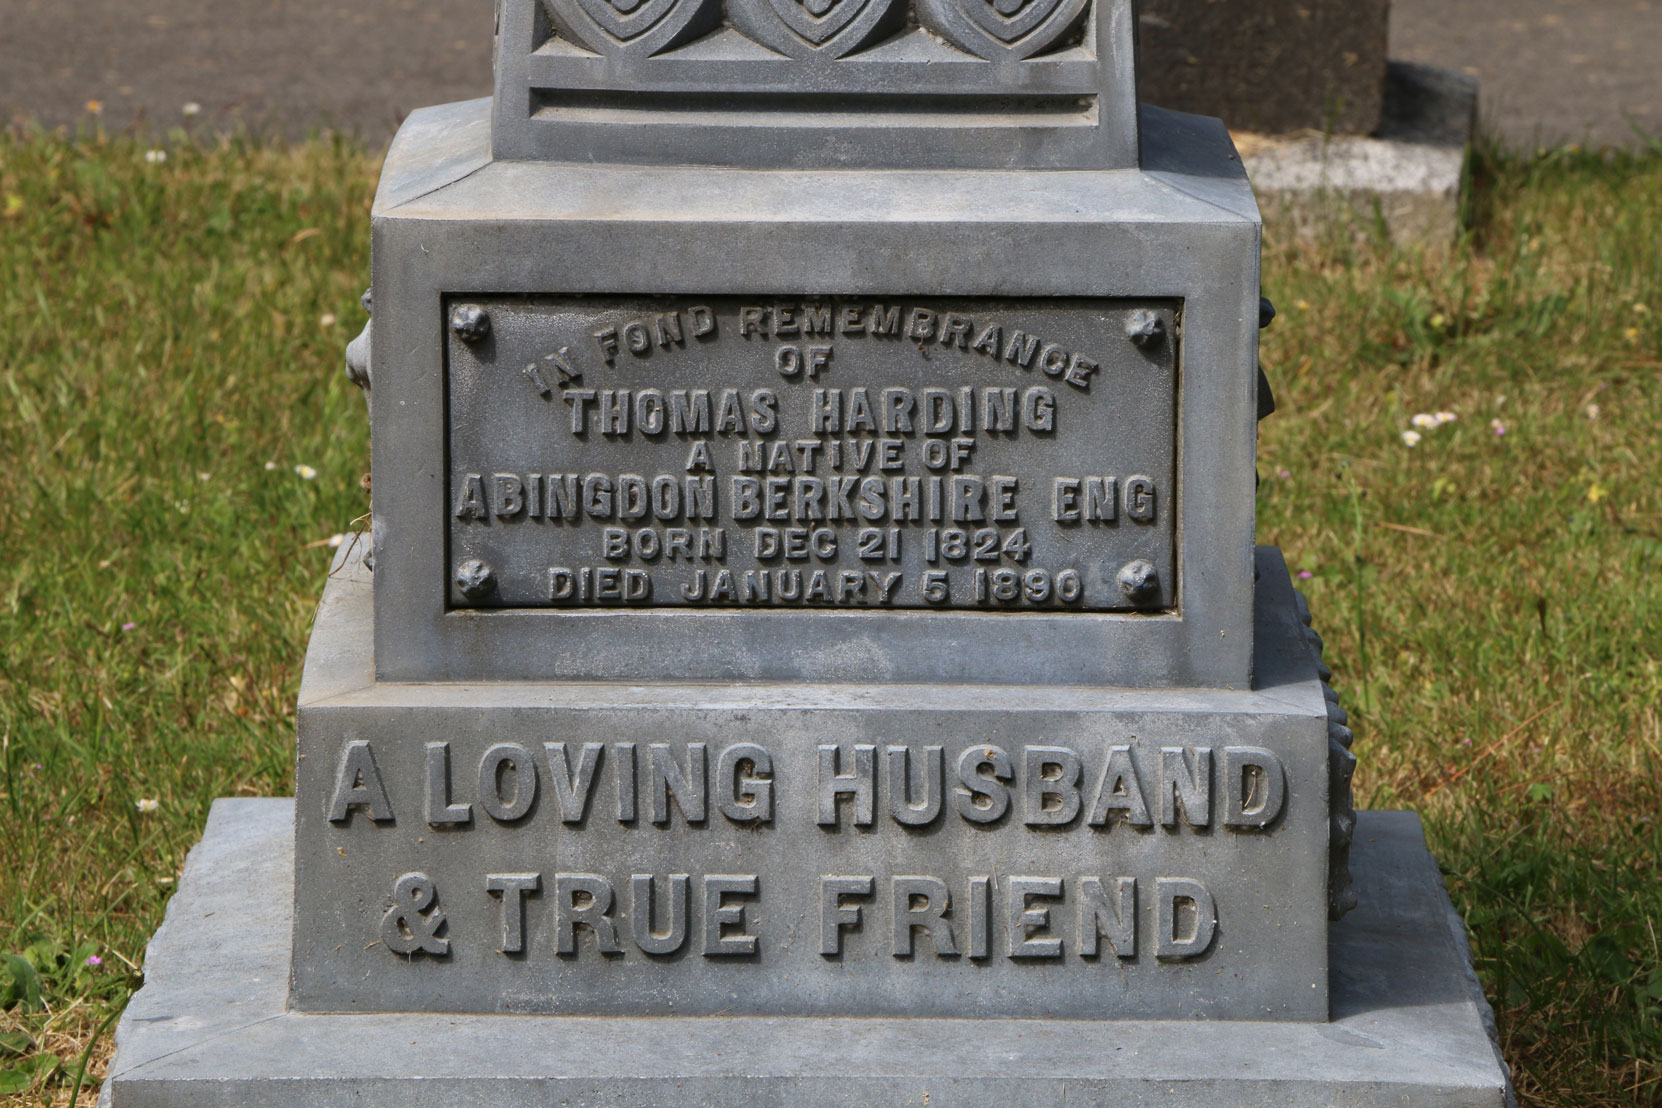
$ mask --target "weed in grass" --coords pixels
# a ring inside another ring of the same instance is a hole
[[[1289,242],[1267,229],[1267,291],[1289,309],[1266,335],[1263,352],[1282,408],[1261,430],[1261,470],[1285,475],[1262,484],[1259,538],[1282,545],[1301,576],[1358,733],[1360,803],[1419,809],[1472,937],[1524,1102],[1557,1105],[1662,1104],[1662,906],[1658,702],[1662,687],[1662,331],[1653,310],[1662,299],[1662,156],[1549,154],[1528,160],[1481,148],[1476,156],[1478,223],[1450,254],[1395,251],[1375,238],[1340,235],[1314,244]]]
[[[363,317],[357,302],[367,278],[367,213],[376,166],[362,151],[321,142],[287,149],[234,140],[210,149],[170,142],[166,160],[145,157],[149,142],[88,136],[77,142],[40,137],[0,139],[0,613],[0,952],[9,951],[0,980],[0,1087],[34,1100],[68,1100],[68,1084],[99,1023],[137,984],[143,951],[213,797],[290,792],[293,705],[306,632],[330,551],[317,545],[368,510],[359,482],[369,463],[361,399],[339,371],[342,347]],[[88,1072],[99,1079],[109,1036],[96,1045]]]
[[[1260,538],[1283,546],[1308,595],[1358,734],[1362,803],[1421,810],[1473,942],[1526,1103],[1559,1106],[1662,1104],[1661,791],[1662,607],[1662,307],[1662,150],[1606,158],[1557,152],[1525,160],[1484,148],[1475,155],[1471,234],[1453,251],[1401,251],[1365,234],[1301,243],[1267,229],[1266,289],[1283,310],[1263,349],[1282,409],[1262,429]],[[142,952],[213,797],[290,791],[291,714],[308,625],[326,569],[327,541],[363,514],[367,442],[360,398],[338,370],[365,279],[373,159],[344,145],[159,144],[87,133],[75,142],[35,136],[0,140],[0,779],[0,1051],[0,1084],[16,1102],[68,1104],[79,1064],[97,1081],[110,1050],[100,1029],[138,982]],[[1457,414],[1419,430],[1414,414]]]

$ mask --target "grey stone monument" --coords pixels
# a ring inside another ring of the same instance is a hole
[[[113,1105],[720,1104],[1288,1103],[1503,1105],[1508,1087],[1457,921],[1411,815],[1352,812],[1350,738],[1306,611],[1276,551],[1253,546],[1260,221],[1248,181],[1220,123],[1138,106],[1131,0],[500,0],[495,98],[416,112],[389,152],[373,214],[373,324],[349,351],[349,374],[373,396],[374,535],[343,548],[324,591],[300,692],[296,800],[220,803],[148,957],[148,982],[123,1019],[105,1100]]]

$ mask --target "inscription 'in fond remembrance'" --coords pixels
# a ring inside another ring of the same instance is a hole
[[[639,300],[470,300],[490,317],[485,335],[451,336],[448,359],[451,604],[461,606],[725,605],[1111,610],[1160,610],[1174,603],[1176,306],[1168,302],[1091,301]],[[1129,566],[1146,566],[1127,587]]]

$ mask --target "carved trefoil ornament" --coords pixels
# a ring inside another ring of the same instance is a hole
[[[904,0],[729,0],[728,15],[736,29],[757,42],[792,57],[841,57],[873,44],[899,31],[904,26],[906,7]]]
[[[920,22],[959,48],[989,60],[1028,58],[1057,46],[1078,29],[1090,7],[1090,0],[917,0]]]
[[[542,0],[547,15],[561,34],[601,54],[649,56],[686,43],[715,29],[720,24],[721,0]]]
[[[606,164],[729,165],[757,168],[1130,168],[1140,162],[1139,119],[1135,87],[1135,0],[497,0],[500,10],[491,150],[498,159]]]

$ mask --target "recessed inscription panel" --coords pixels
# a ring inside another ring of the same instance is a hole
[[[1324,720],[1186,713],[791,711],[644,713],[603,709],[573,713],[471,707],[362,715],[330,742],[302,736],[302,953],[296,993],[302,1010],[508,1011],[572,1015],[681,1014],[1103,1018],[1326,1018]]]
[[[453,607],[653,607],[1161,611],[1177,604],[1175,441],[1180,304],[1174,301],[749,298],[452,298],[447,303],[449,600]]]

